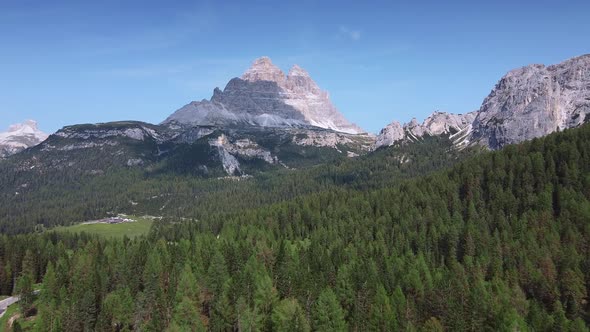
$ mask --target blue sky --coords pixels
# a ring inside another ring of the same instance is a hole
[[[30,118],[38,120],[43,131],[53,132],[65,125],[130,119],[158,123],[187,102],[210,97],[215,86],[223,88],[228,80],[241,74],[255,58],[266,54],[285,71],[295,62],[307,70],[322,88],[329,91],[334,103],[346,117],[373,133],[393,120],[407,121],[414,117],[421,120],[435,110],[463,113],[477,109],[495,84],[508,70],[532,63],[550,64],[590,52],[590,1],[312,1],[48,1],[0,0],[0,132],[11,124]]]

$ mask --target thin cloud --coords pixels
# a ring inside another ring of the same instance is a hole
[[[359,30],[349,28],[345,26],[340,26],[339,31],[339,37],[343,37],[349,39],[353,41],[357,41],[361,39],[361,31]]]
[[[131,78],[141,78],[159,76],[166,76],[178,74],[190,69],[189,67],[178,66],[164,67],[153,67],[147,66],[145,67],[123,68],[119,68],[96,72],[97,74],[102,75],[118,77]]]
[[[249,64],[252,59],[256,58],[256,56],[251,57],[237,58],[209,58],[197,59],[193,61],[186,61],[182,62],[178,61],[173,63],[155,63],[136,66],[109,68],[100,69],[87,72],[88,75],[109,76],[125,78],[165,77],[170,78],[181,75],[202,75],[213,67],[215,72],[222,72],[225,67],[229,67]]]

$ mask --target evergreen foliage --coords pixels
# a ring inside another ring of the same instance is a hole
[[[326,166],[300,172],[300,184],[288,175],[280,186],[273,183],[280,177],[235,185],[235,195],[247,203],[260,198],[250,209],[240,209],[242,202],[231,203],[225,210],[201,215],[197,220],[170,217],[154,224],[149,235],[132,239],[106,239],[94,236],[50,232],[0,236],[0,292],[10,295],[16,275],[19,290],[28,278],[44,282],[37,304],[43,325],[61,331],[122,331],[127,330],[168,331],[245,331],[394,331],[398,330],[449,331],[585,331],[590,323],[590,126],[569,130],[494,152],[482,153],[426,176],[389,179],[399,172],[400,163],[390,169],[385,162],[375,170],[360,175],[369,159],[362,159],[355,165]],[[306,186],[312,174],[320,174],[327,184]],[[375,153],[385,160],[389,149]],[[242,196],[244,188],[253,189],[252,194]],[[276,194],[282,197],[260,199]]]

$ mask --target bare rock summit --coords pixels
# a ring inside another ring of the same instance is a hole
[[[232,78],[223,90],[216,88],[211,99],[198,102],[192,102],[177,111],[165,120],[163,124],[176,124],[227,126],[241,126],[246,125],[268,127],[316,127],[353,134],[358,134],[366,132],[347,120],[330,101],[328,93],[320,89],[308,72],[295,64],[286,75],[265,56],[254,61],[249,69],[239,78]]]
[[[401,141],[414,140],[424,135],[449,135],[455,145],[463,146],[478,144],[493,149],[499,149],[506,145],[517,143],[546,135],[556,131],[579,126],[590,121],[590,54],[573,58],[556,65],[546,66],[538,63],[513,70],[502,77],[477,111],[463,115],[438,112],[433,113],[421,124],[414,120],[402,126],[396,121],[383,129],[377,138],[376,147],[388,146]]]
[[[37,145],[49,137],[47,134],[38,129],[38,125],[36,121],[28,120],[22,123],[11,125],[8,130],[8,131],[0,133],[0,158],[4,158],[30,147]]]
[[[561,129],[576,127],[590,120],[590,54],[573,58],[556,65],[546,66],[538,64],[531,65],[510,71],[502,78],[484,101],[473,124],[472,140],[496,149],[508,144],[516,143],[545,135]]]
[[[431,136],[438,136],[445,135],[451,138],[457,144],[463,144],[465,139],[470,132],[472,123],[476,116],[475,112],[463,114],[455,114],[437,111],[428,116],[421,124],[414,117],[410,122],[406,123],[402,126],[399,122],[395,121],[383,128],[377,137],[375,148],[386,146],[390,146],[398,142],[406,142],[419,140],[426,135]]]

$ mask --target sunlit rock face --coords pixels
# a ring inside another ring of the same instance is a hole
[[[590,54],[570,59],[559,64],[549,66],[534,64],[510,71],[502,77],[477,111],[465,114],[456,114],[436,112],[431,115],[421,124],[415,119],[403,125],[397,122],[392,123],[383,129],[377,138],[375,147],[390,146],[397,142],[412,141],[426,135],[448,135],[456,146],[465,146],[477,144],[493,149],[499,149],[508,144],[512,144],[547,135],[555,131],[579,126],[590,121]]]
[[[198,102],[192,102],[177,111],[164,121],[164,124],[175,124],[229,126],[250,125],[268,127],[302,127],[311,126],[354,134],[364,133],[362,129],[347,120],[330,101],[328,93],[320,89],[307,72],[295,64],[286,75],[265,56],[254,61],[252,65],[241,77],[230,80],[223,91],[216,88],[211,99]]]
[[[590,120],[590,55],[579,56],[555,65],[547,66],[536,64],[513,70],[506,74],[497,84],[492,91],[484,101],[473,124],[472,140],[488,146],[493,149],[497,149],[507,144],[516,143],[545,135],[561,129],[576,127]]]
[[[396,121],[383,128],[377,137],[375,148],[386,146],[390,146],[398,142],[416,141],[426,135],[433,136],[438,136],[445,135],[452,139],[455,144],[460,145],[464,144],[466,138],[470,132],[472,123],[476,116],[475,112],[463,114],[455,114],[437,111],[433,113],[420,124],[415,118],[403,125]]]
[[[48,135],[40,130],[38,128],[37,122],[32,120],[28,120],[19,124],[15,124],[9,127],[8,131],[0,133],[0,158],[3,158],[19,152],[27,148],[37,145],[46,139],[47,139]]]

